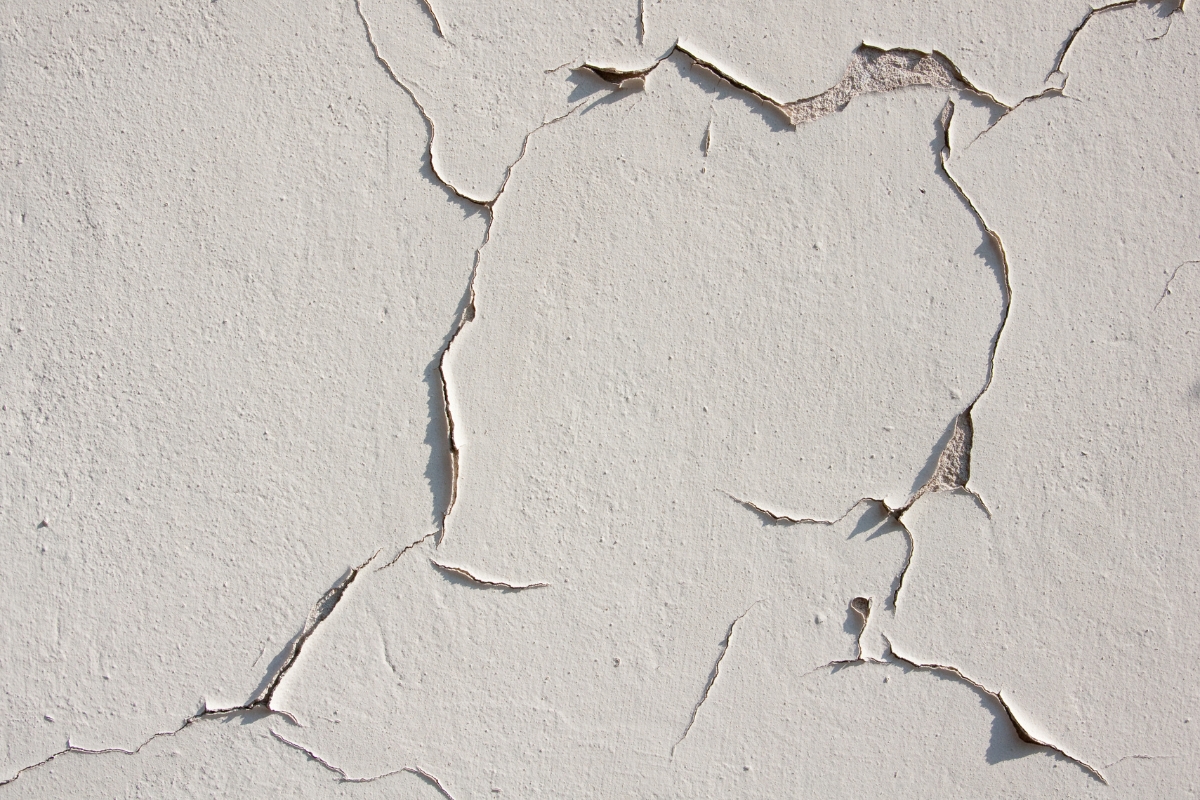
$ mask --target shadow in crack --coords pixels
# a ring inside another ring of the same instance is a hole
[[[309,611],[307,616],[299,631],[294,635],[269,663],[260,682],[252,694],[247,707],[228,710],[251,712],[253,704],[269,702],[271,693],[281,674],[290,664],[306,636],[310,635],[313,629],[331,613],[333,608],[341,598],[341,593],[335,591],[339,585],[344,586],[353,574],[354,570],[345,570],[331,584],[329,588]]]
[[[890,520],[890,515],[880,502],[869,502],[867,507],[862,514],[847,538],[851,539],[860,534],[869,532],[868,541],[898,529],[898,526],[885,524]]]
[[[565,80],[573,87],[567,99],[569,104],[573,105],[594,95],[601,92],[614,92],[615,86],[601,78],[592,70],[585,68],[579,68],[571,71]]]
[[[701,87],[706,93],[716,95],[717,99],[735,99],[744,105],[749,112],[761,118],[773,133],[792,132],[794,128],[786,112],[778,106],[772,104],[737,86],[702,64],[696,62],[685,54],[677,51],[666,60],[685,78]]]
[[[431,449],[425,473],[425,477],[430,489],[432,501],[431,518],[436,525],[441,523],[443,514],[447,511],[453,492],[453,464],[450,446],[448,420],[442,376],[440,366],[443,355],[459,328],[461,320],[471,300],[471,287],[469,283],[452,317],[446,333],[437,351],[425,369],[423,379],[427,387],[429,412],[425,443]]]

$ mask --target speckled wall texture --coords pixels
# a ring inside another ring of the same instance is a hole
[[[1179,2],[727,2],[723,0],[267,0],[137,0],[97,2],[2,0],[0,25],[0,798],[1048,798],[1184,798],[1200,792],[1200,13]]]

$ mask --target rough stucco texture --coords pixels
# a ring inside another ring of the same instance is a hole
[[[1190,797],[1200,792],[1200,25],[1184,3],[735,3],[680,0],[502,3],[425,0],[71,2],[0,4],[0,797],[694,798],[699,797]]]

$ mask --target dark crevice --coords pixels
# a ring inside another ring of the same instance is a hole
[[[285,651],[285,657],[268,682],[266,687],[254,700],[243,706],[221,711],[246,711],[258,709],[272,711],[271,702],[276,691],[283,679],[297,661],[305,644],[317,629],[332,613],[344,596],[346,591],[359,575],[377,556],[377,552],[361,564],[350,570],[314,604],[301,631]]]
[[[436,540],[439,546],[445,535],[446,520],[456,504],[460,464],[460,453],[452,410],[446,360],[455,341],[467,324],[476,318],[475,285],[483,250],[489,244],[495,219],[495,206],[504,192],[516,166],[527,154],[531,137],[542,129],[565,119],[580,108],[582,104],[575,105],[561,115],[546,121],[525,135],[518,157],[506,170],[498,191],[490,198],[475,197],[459,189],[443,176],[436,165],[435,152],[436,124],[413,91],[400,77],[380,51],[369,21],[362,8],[361,0],[355,0],[355,8],[362,24],[375,61],[383,68],[391,81],[404,91],[417,109],[426,127],[428,138],[424,160],[431,177],[454,198],[487,215],[487,222],[483,241],[475,253],[471,274],[457,317],[444,344],[435,357],[436,390],[444,417],[446,441],[445,462],[439,471],[445,472],[447,488],[445,506],[439,510],[440,522]],[[443,460],[436,451],[430,458],[434,462]],[[427,10],[437,23],[432,7],[427,5]]]
[[[442,26],[432,5],[431,0],[420,0],[423,8],[431,19],[435,31],[439,38],[446,39]]]
[[[1079,24],[1070,33],[1064,41],[1057,54],[1052,68],[1047,74],[1045,80],[1049,80],[1057,73],[1061,73],[1061,68],[1066,57],[1077,38],[1084,29],[1095,16],[1117,9],[1133,7],[1137,4],[1138,0],[1120,0],[1122,1],[1090,9]]]

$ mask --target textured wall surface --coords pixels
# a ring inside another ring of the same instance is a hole
[[[3,0],[0,20],[0,797],[602,798],[1187,797],[1200,793],[1200,14],[1180,2],[726,2],[722,0],[266,0],[132,0],[103,3]]]

